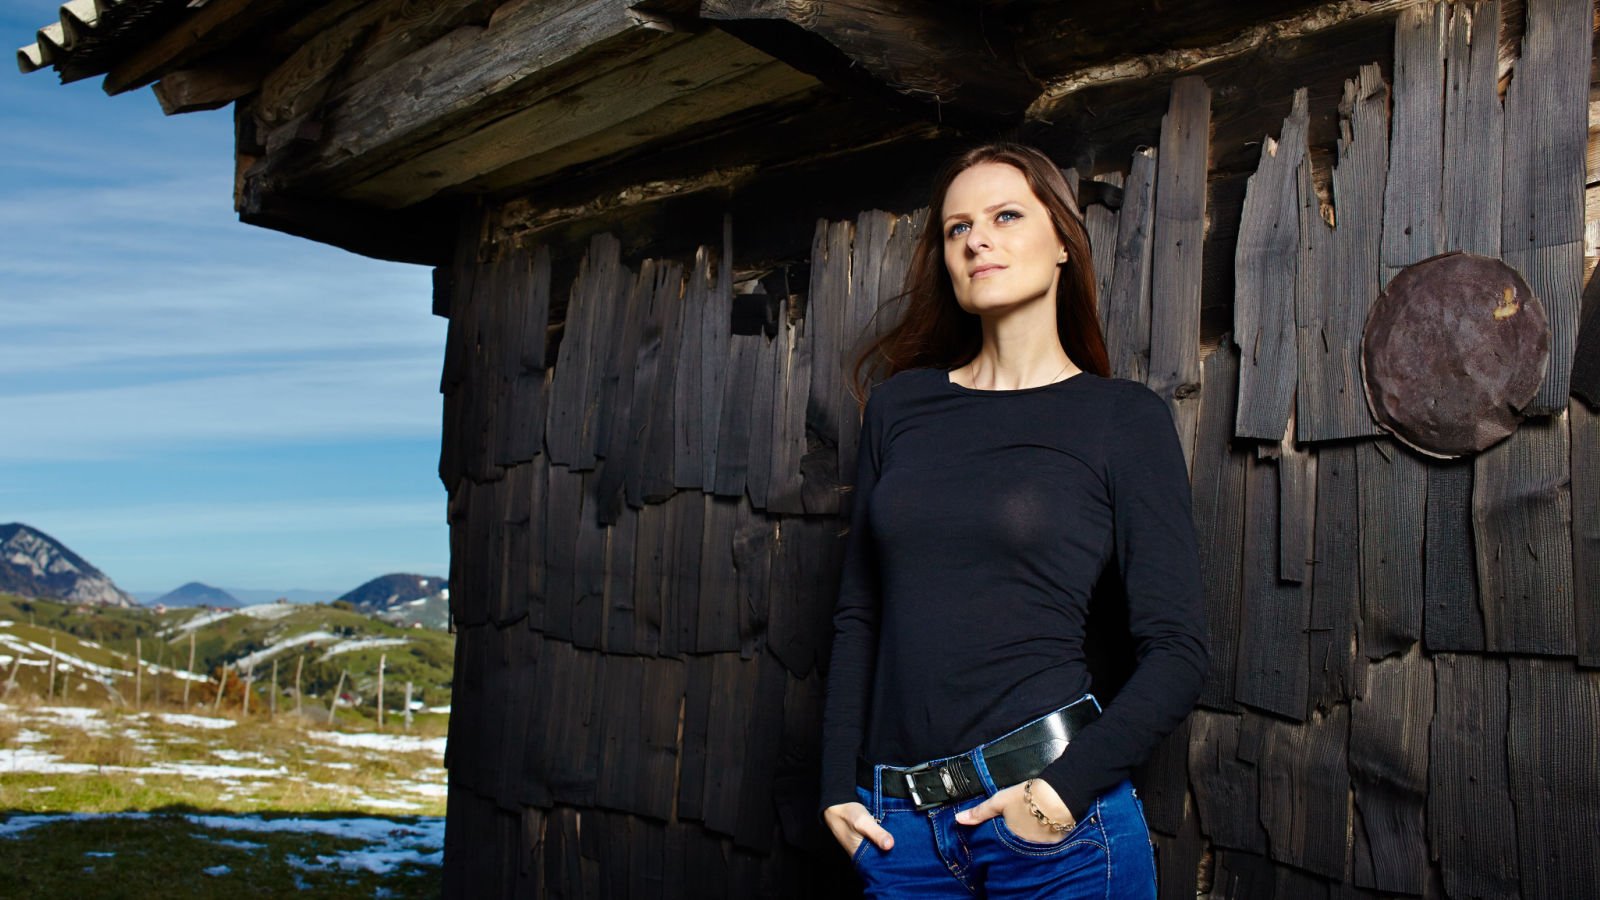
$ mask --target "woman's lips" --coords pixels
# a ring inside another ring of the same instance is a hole
[[[1005,266],[994,264],[996,265],[986,265],[975,268],[971,273],[969,277],[974,279],[986,276],[1004,270]]]

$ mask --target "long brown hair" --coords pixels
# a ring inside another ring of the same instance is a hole
[[[1081,369],[1104,377],[1110,374],[1109,364],[1097,311],[1096,281],[1087,232],[1073,194],[1058,168],[1043,152],[1022,144],[996,142],[975,147],[950,160],[934,181],[927,222],[918,237],[899,299],[904,298],[904,312],[899,322],[864,348],[851,369],[851,389],[858,402],[864,401],[870,383],[905,369],[919,367],[957,368],[972,360],[982,347],[981,318],[959,307],[944,261],[943,230],[939,224],[948,187],[961,172],[983,163],[1004,163],[1019,170],[1047,211],[1069,257],[1058,276],[1056,302],[1058,336],[1067,355]],[[878,314],[901,304],[883,305]]]

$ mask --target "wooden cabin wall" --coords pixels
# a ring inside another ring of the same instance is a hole
[[[1352,58],[1332,169],[1314,167],[1305,121],[1327,113],[1287,83],[1289,119],[1272,123],[1236,222],[1215,222],[1206,180],[1218,155],[1208,84],[1197,77],[1173,81],[1158,144],[1134,153],[1087,210],[1113,368],[1169,398],[1191,468],[1213,661],[1199,709],[1158,751],[1140,778],[1165,897],[1555,897],[1588,895],[1599,875],[1600,757],[1591,735],[1600,705],[1600,414],[1567,397],[1585,263],[1585,163],[1592,7],[1583,0],[1534,0],[1508,82],[1494,51],[1498,3],[1423,6],[1398,20],[1392,68]],[[851,897],[857,889],[847,862],[815,820],[820,715],[859,420],[841,362],[889,321],[921,212],[866,210],[849,220],[818,220],[801,264],[754,272],[741,267],[737,219],[685,257],[627,258],[621,238],[600,234],[581,249],[506,239],[489,207],[463,219],[454,265],[438,272],[438,308],[449,315],[440,475],[450,493],[452,612],[458,639],[445,868],[447,896],[608,897]],[[1456,247],[1500,257],[1523,273],[1550,311],[1553,356],[1532,417],[1506,442],[1464,462],[1425,459],[1379,433],[1364,408],[1355,354],[1367,307],[1397,270]],[[1202,282],[1214,277],[1207,236],[1237,229],[1231,334],[1202,341]]]

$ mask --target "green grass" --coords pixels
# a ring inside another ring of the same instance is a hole
[[[230,900],[241,897],[347,898],[352,897],[432,898],[439,895],[438,868],[409,864],[384,875],[362,872],[303,869],[293,863],[338,851],[361,849],[365,841],[322,834],[293,832],[265,833],[206,828],[175,815],[159,815],[144,819],[67,820],[40,825],[13,837],[0,837],[0,897],[187,898],[194,900]],[[218,843],[218,839],[249,842],[260,847],[247,848]],[[226,873],[206,874],[205,869],[226,865]]]

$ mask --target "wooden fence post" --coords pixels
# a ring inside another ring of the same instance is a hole
[[[269,702],[270,706],[269,711],[270,715],[275,718],[276,714],[276,703],[278,691],[278,661],[275,657],[272,662],[271,694],[269,696]]]
[[[383,731],[384,723],[384,679],[386,663],[386,652],[380,655],[377,691],[377,726],[379,731]]]
[[[405,728],[408,732],[412,725],[412,708],[413,684],[409,679],[406,683],[404,715],[404,722]]]
[[[219,677],[219,683],[213,709],[213,713],[219,710],[225,690],[228,672],[228,666],[223,663]]]
[[[134,672],[135,676],[134,709],[138,711],[141,707],[142,681],[142,639],[136,636],[136,642]]]
[[[247,718],[249,714],[250,699],[253,685],[253,666],[246,669],[241,679],[244,687],[243,700],[243,716]]]
[[[56,669],[56,637],[51,637],[51,653],[48,666],[48,698],[53,701],[55,694],[55,689],[54,685]]]
[[[336,707],[342,690],[342,686],[345,680],[347,670],[341,668],[341,674],[334,692],[330,703],[329,720],[330,729],[335,723],[336,715],[335,717]]]
[[[302,711],[301,684],[301,678],[305,656],[303,652],[298,656],[295,677],[295,705],[296,717],[300,716]]]
[[[195,657],[195,633],[191,630],[189,634],[189,657],[188,666],[186,672],[187,676],[184,680],[184,688],[183,707],[185,710],[189,709],[189,696],[190,686],[192,679]]]

